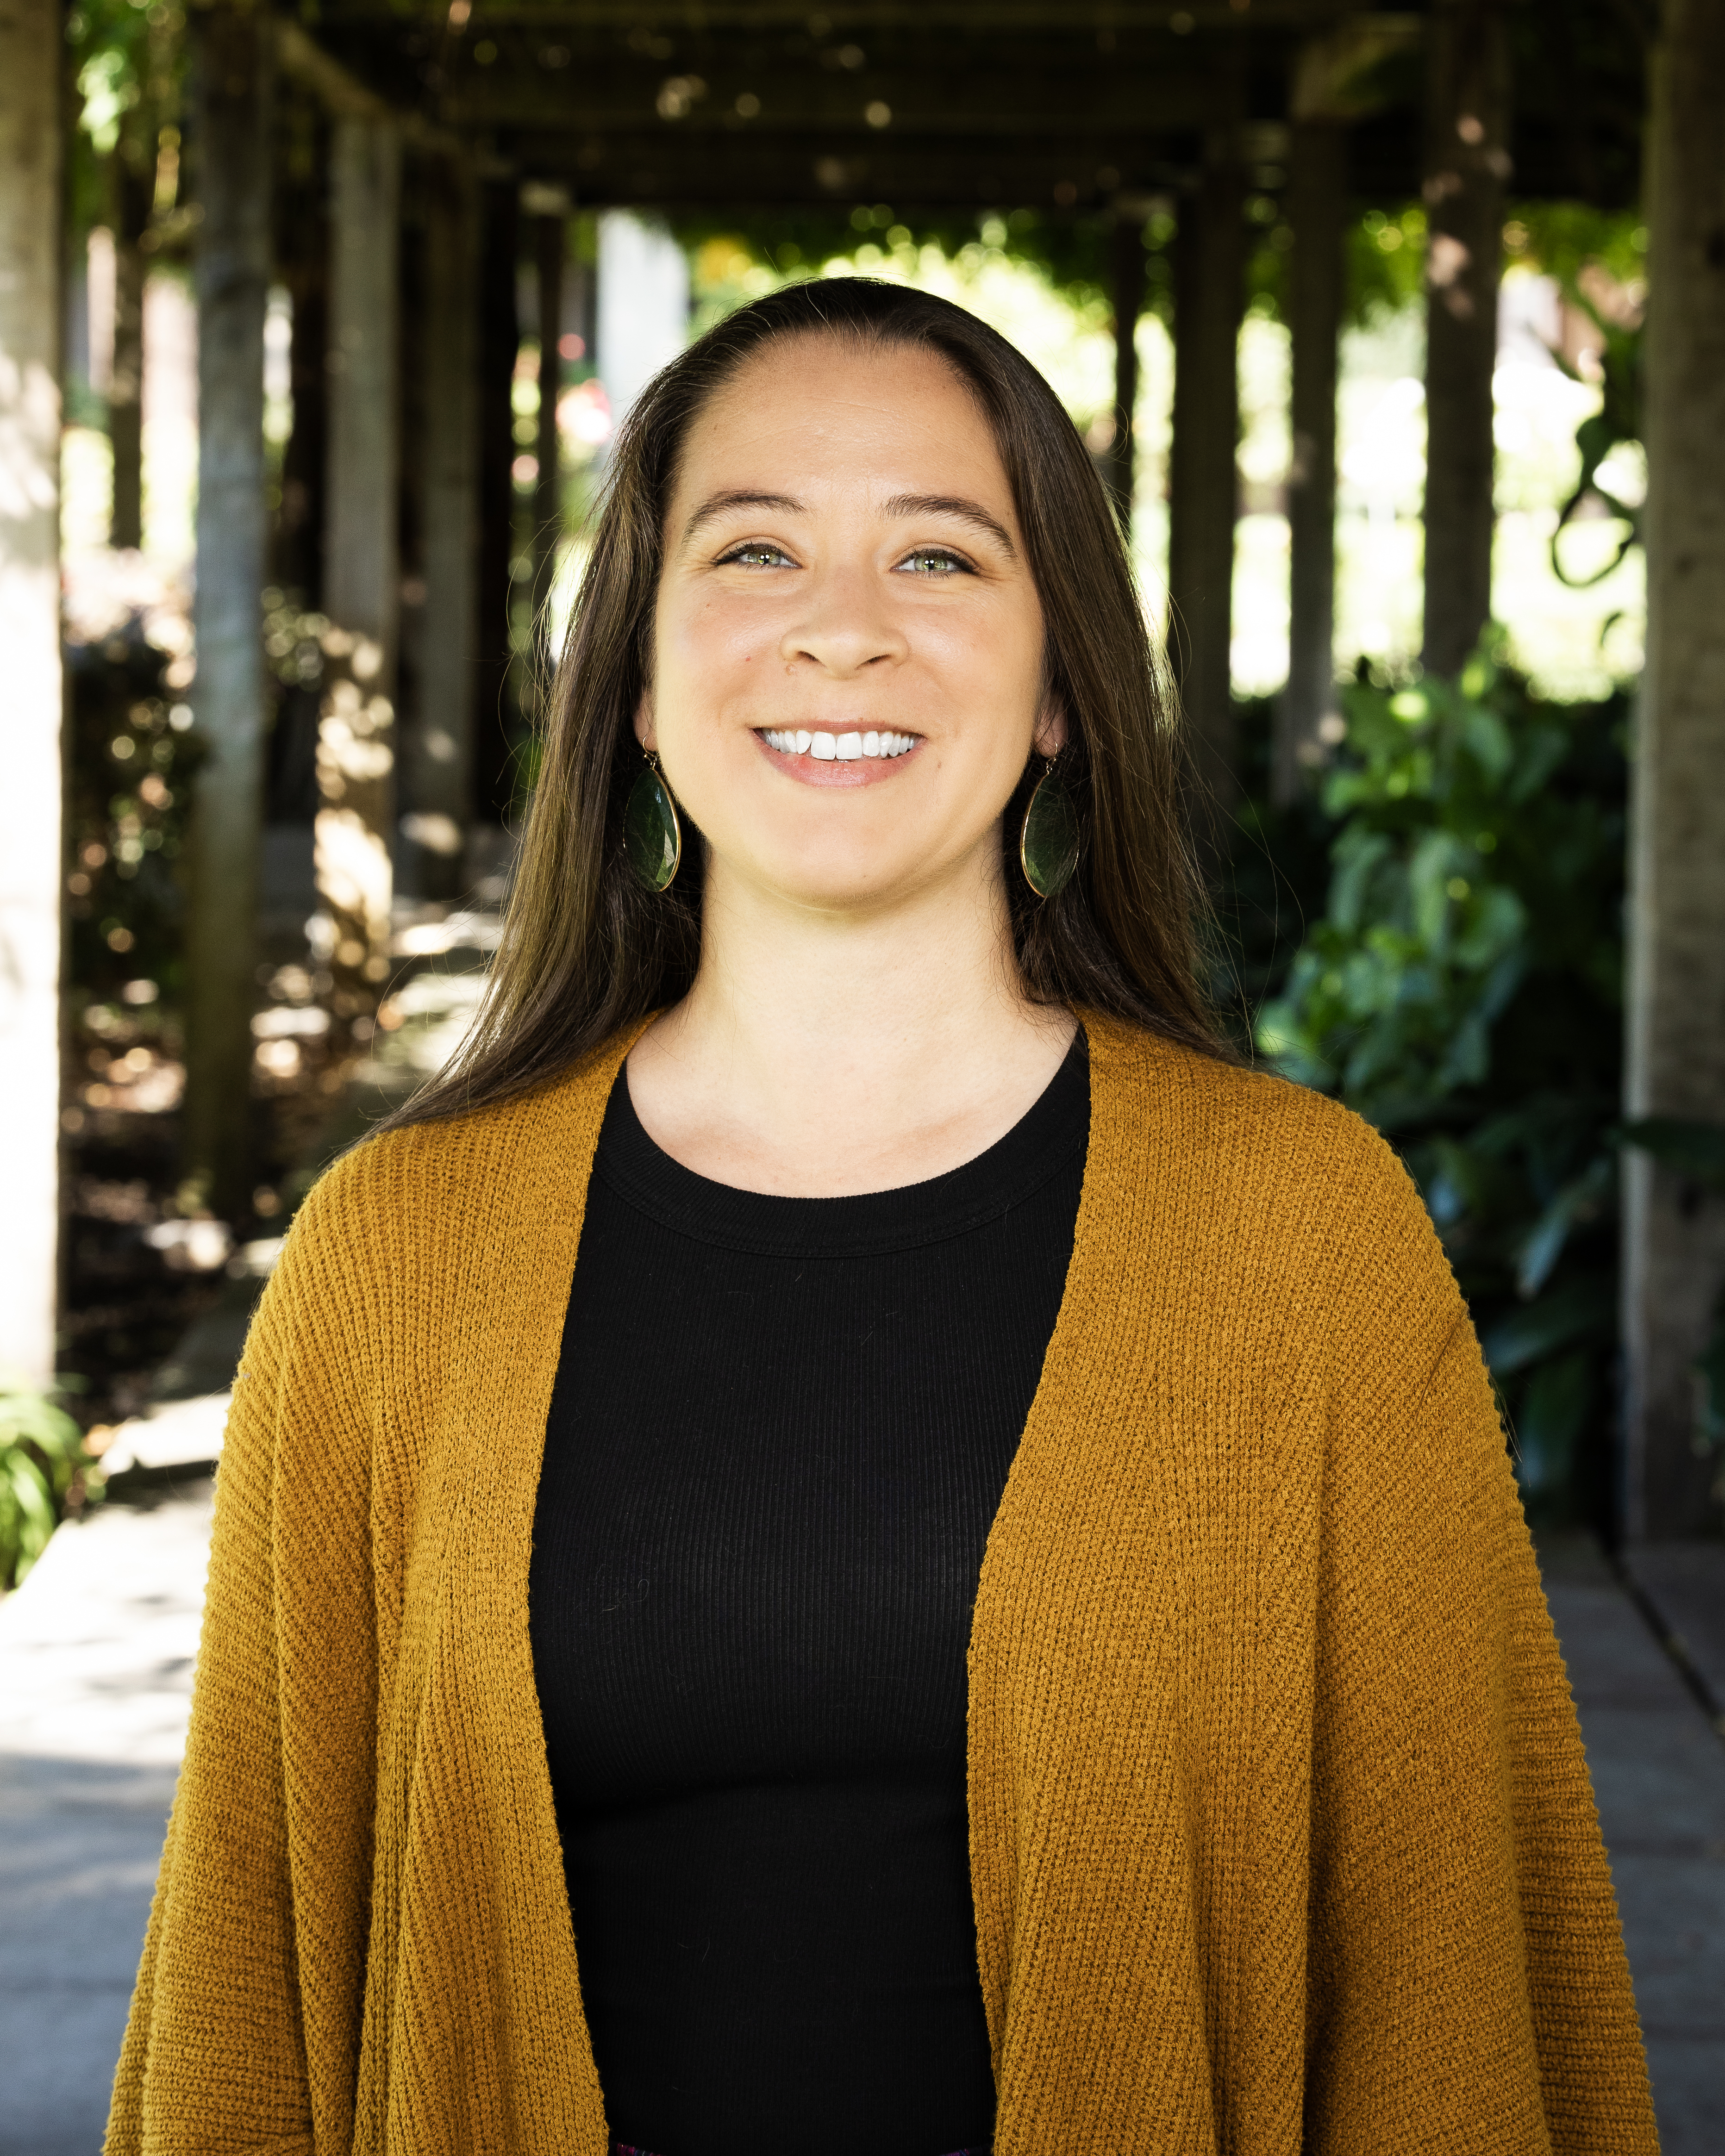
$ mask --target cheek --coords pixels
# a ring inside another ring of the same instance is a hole
[[[772,641],[757,621],[742,619],[720,599],[703,599],[661,613],[656,641],[663,681],[675,685],[679,702],[697,710],[721,705],[727,694],[759,677],[762,664],[772,656]]]

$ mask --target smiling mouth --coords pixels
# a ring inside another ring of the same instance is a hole
[[[893,759],[907,753],[922,738],[916,734],[887,732],[850,732],[836,734],[822,731],[762,729],[759,736],[771,749],[785,756],[808,757],[816,762],[846,762],[864,759]]]

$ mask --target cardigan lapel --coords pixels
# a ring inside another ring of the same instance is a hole
[[[447,1178],[465,1216],[451,1228],[448,1265],[461,1276],[440,1406],[425,1468],[434,1496],[420,1517],[441,1544],[415,1564],[403,1635],[418,1638],[416,1699],[403,1698],[407,1831],[398,1888],[403,1972],[445,1966],[451,1938],[470,1942],[458,1984],[430,1992],[405,1981],[390,2004],[372,2062],[389,2079],[383,2145],[395,2156],[459,2148],[472,2156],[604,2156],[605,2120],[586,2025],[531,1650],[527,1598],[534,1515],[547,1421],[598,1135],[612,1086],[644,1022],[608,1044],[570,1075],[508,1109],[472,1119]],[[440,2062],[434,2076],[414,2071],[428,2058]]]

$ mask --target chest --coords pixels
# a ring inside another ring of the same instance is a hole
[[[666,1229],[595,1180],[568,1306],[537,1496],[529,1601],[536,1666],[552,1754],[579,1761],[583,1789],[594,1804],[640,1800],[700,1784],[846,1773],[862,1764],[961,1768],[965,1743],[966,1653],[984,1548],[1032,1400],[1061,1296],[1076,1194],[1059,1192],[967,1234],[915,1246],[823,1256],[728,1248]]]

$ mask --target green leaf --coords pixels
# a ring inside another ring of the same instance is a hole
[[[1569,1480],[1575,1444],[1585,1425],[1595,1382],[1594,1358],[1586,1351],[1576,1351],[1540,1367],[1529,1380],[1513,1419],[1519,1481],[1531,1494],[1547,1495],[1563,1489]]]
[[[1595,1328],[1609,1327],[1614,1322],[1616,1300],[1614,1283],[1608,1276],[1583,1277],[1507,1316],[1489,1329],[1481,1342],[1483,1354],[1494,1375],[1500,1378],[1540,1362]]]
[[[1571,1180],[1560,1189],[1528,1231],[1517,1254],[1517,1285],[1519,1294],[1530,1298],[1538,1294],[1552,1274],[1576,1223],[1597,1214],[1610,1197],[1616,1171],[1615,1161],[1608,1154],[1595,1159],[1581,1175]]]

